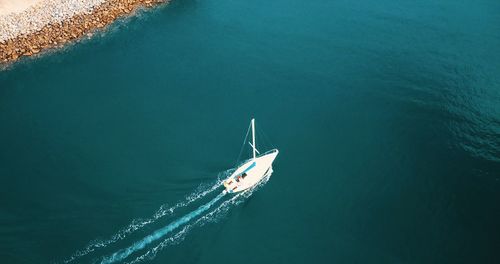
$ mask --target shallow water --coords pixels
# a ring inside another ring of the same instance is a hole
[[[119,22],[101,35],[55,52],[21,62],[0,73],[0,259],[2,263],[45,263],[64,260],[96,239],[108,239],[135,219],[151,217],[164,204],[174,205],[199,188],[208,188],[222,172],[234,166],[250,117],[256,117],[257,124],[280,150],[271,179],[250,196],[189,230],[182,239],[161,249],[149,263],[219,263],[224,260],[245,263],[496,263],[499,257],[500,112],[500,2],[493,0],[469,1],[347,1],[313,0],[240,1],[218,0],[191,1],[177,0],[168,6]],[[127,247],[213,198],[213,193],[127,235],[125,239],[83,257],[71,263],[88,263]],[[261,142],[261,150],[272,147]],[[249,249],[253,254],[240,254]]]

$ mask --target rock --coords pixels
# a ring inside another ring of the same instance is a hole
[[[9,62],[17,59],[22,55],[30,56],[38,53],[43,49],[60,46],[67,41],[86,35],[88,38],[93,36],[92,30],[96,28],[102,28],[116,19],[121,16],[133,12],[138,6],[152,6],[157,3],[166,2],[162,0],[48,0],[44,0],[43,5],[28,9],[19,13],[14,13],[4,16],[0,16],[0,62]]]

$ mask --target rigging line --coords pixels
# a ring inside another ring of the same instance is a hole
[[[248,136],[250,129],[251,125],[251,123],[248,127],[244,140],[239,153],[238,157],[236,161],[236,165],[238,163],[241,157],[244,147],[245,147]]]
[[[261,130],[259,129],[257,129],[256,133],[257,133],[259,141],[260,141],[260,147],[261,145],[262,149],[266,149],[266,150],[270,147],[271,147],[270,141],[269,143],[268,141],[264,136]]]
[[[272,143],[270,139],[263,130],[264,129],[262,129],[258,127],[257,129],[259,133],[263,136],[263,138],[268,145],[269,143],[274,150],[276,148]]]

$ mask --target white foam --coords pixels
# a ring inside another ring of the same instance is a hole
[[[190,224],[185,225],[182,229],[170,237],[167,238],[154,247],[150,249],[142,255],[127,263],[128,264],[133,264],[141,262],[147,260],[151,260],[155,258],[158,252],[162,251],[166,246],[177,244],[181,242],[189,232],[193,228],[197,226],[203,226],[207,223],[213,222],[217,222],[231,207],[239,204],[247,198],[251,196],[253,192],[257,190],[262,186],[268,182],[270,175],[262,180],[259,184],[245,192],[238,193],[229,199],[223,202],[217,207],[211,211],[199,218],[194,222]]]
[[[207,188],[206,185],[200,185],[195,192],[189,195],[182,201],[170,207],[166,204],[161,206],[159,210],[151,217],[147,219],[135,219],[126,227],[120,230],[110,238],[106,240],[95,240],[91,242],[83,249],[77,251],[70,257],[63,261],[64,263],[68,263],[87,255],[101,248],[107,247],[107,246],[125,238],[130,234],[146,226],[155,222],[162,217],[172,214],[177,209],[188,206],[190,204],[204,197],[219,188],[223,181],[231,171],[227,171],[220,174],[219,175],[215,183],[211,185]]]
[[[125,259],[129,256],[135,252],[140,250],[144,248],[150,244],[160,239],[179,227],[187,223],[198,216],[206,211],[223,197],[227,192],[221,192],[220,194],[209,202],[201,206],[180,218],[177,219],[166,226],[162,228],[157,230],[151,234],[140,240],[128,247],[115,252],[111,255],[103,258],[100,264],[109,264],[121,261]]]

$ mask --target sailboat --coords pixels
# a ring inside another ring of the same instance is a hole
[[[232,193],[240,192],[248,189],[256,185],[263,179],[271,175],[273,171],[272,164],[279,152],[278,149],[272,149],[262,154],[256,149],[255,132],[255,119],[251,119],[252,142],[248,142],[252,148],[253,156],[241,165],[222,183],[225,188],[225,192]]]

